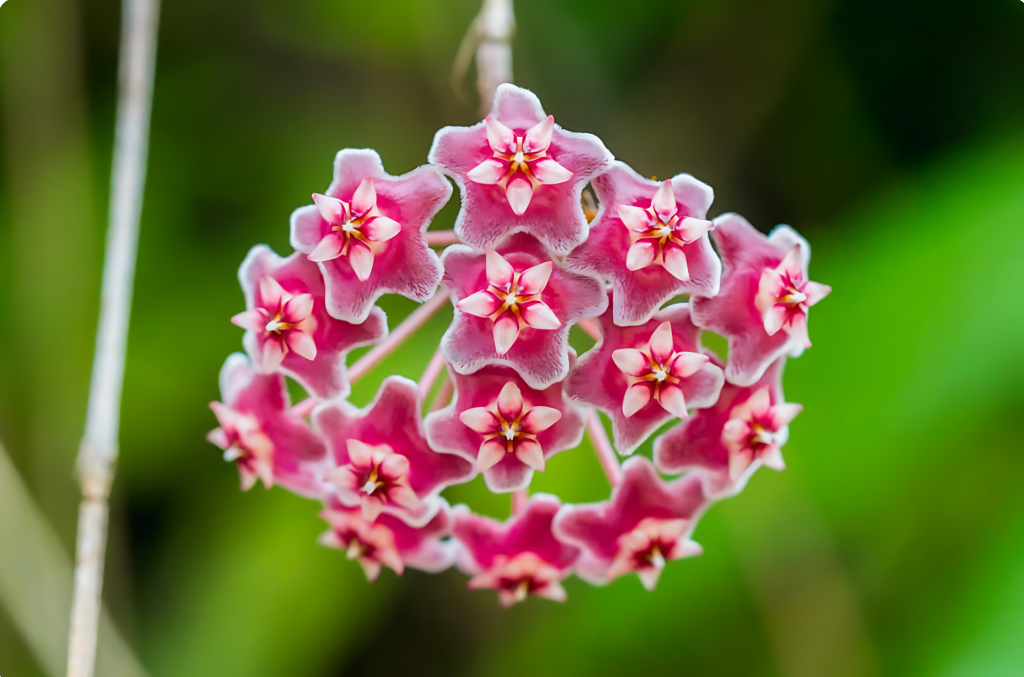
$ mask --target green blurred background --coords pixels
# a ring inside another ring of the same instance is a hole
[[[995,676],[1024,674],[1024,302],[1024,4],[1017,0],[516,0],[515,81],[533,90],[565,128],[599,134],[616,156],[646,175],[694,174],[717,189],[712,214],[738,210],[763,229],[789,222],[813,242],[812,277],[836,289],[812,314],[813,349],[786,369],[787,396],[806,407],[792,427],[785,473],[761,471],[743,494],[713,508],[696,531],[706,555],[670,566],[653,595],[630,576],[601,589],[571,580],[567,605],[538,600],[502,611],[492,593],[467,591],[460,573],[385,575],[372,587],[342,554],[317,547],[317,506],[279,490],[239,493],[236,473],[202,437],[215,423],[206,403],[217,397],[217,369],[242,336],[227,320],[244,303],[234,275],[248,248],[262,241],[288,254],[288,215],[329,183],[333,154],[343,147],[376,147],[394,175],[423,164],[435,128],[478,120],[470,75],[462,102],[448,88],[449,67],[478,0],[172,0],[163,4],[150,156],[123,406],[122,456],[114,492],[105,597],[112,621],[101,640],[101,676],[131,675],[112,643],[114,625],[152,676],[507,675]],[[51,555],[66,563],[73,544],[78,493],[71,469],[83,423],[95,328],[112,140],[120,11],[117,0],[11,0],[0,9],[0,287],[4,320],[0,338],[0,437],[19,476],[59,540]],[[25,563],[31,514],[0,509],[0,673],[8,677],[60,674],[66,618],[62,586],[44,585],[45,562]],[[608,487],[587,445],[556,457],[533,487],[577,501],[601,499]],[[353,402],[367,403],[386,372],[418,377],[448,319],[442,316],[353,392]],[[509,507],[476,482],[448,493],[500,517]],[[385,299],[392,324],[413,306],[403,298]],[[449,204],[434,225],[449,229],[456,210]]]

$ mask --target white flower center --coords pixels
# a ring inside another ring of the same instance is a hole
[[[278,332],[285,328],[284,323],[280,322],[280,320],[276,318],[267,323],[266,328],[266,332]]]
[[[654,376],[658,382],[664,381],[667,377],[667,373],[662,369],[658,369],[653,372]]]

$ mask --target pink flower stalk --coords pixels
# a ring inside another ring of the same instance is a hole
[[[610,309],[601,316],[602,341],[582,356],[567,380],[566,389],[570,396],[604,410],[612,419],[615,446],[621,455],[630,454],[655,430],[673,417],[686,418],[688,408],[706,407],[715,403],[724,381],[722,369],[710,361],[700,343],[700,330],[690,321],[690,308],[685,304],[675,304],[655,313],[652,318],[642,325],[623,327],[613,323],[613,313]]]
[[[360,509],[347,507],[334,499],[320,515],[330,525],[330,530],[321,535],[319,544],[345,551],[347,558],[359,562],[370,582],[377,580],[383,565],[402,575],[406,566],[434,573],[450,568],[454,561],[454,549],[441,539],[450,536],[451,522],[447,503],[440,499],[440,509],[428,523],[420,527],[412,527],[392,515],[382,514],[369,521]]]
[[[566,262],[568,269],[600,275],[611,280],[614,286],[613,304],[614,320],[618,325],[633,325],[645,323],[664,302],[681,293],[694,293],[712,297],[718,293],[721,273],[721,264],[706,234],[715,226],[705,218],[713,199],[713,189],[687,174],[681,174],[668,181],[659,182],[643,178],[624,163],[616,161],[608,171],[594,178],[592,183],[600,204],[586,241],[570,253]]]
[[[749,387],[742,387],[726,384],[717,403],[713,406],[699,411],[692,417],[656,440],[654,446],[654,461],[662,472],[676,474],[691,470],[698,470],[707,477],[707,490],[715,496],[734,493],[743,487],[752,472],[762,464],[777,470],[785,468],[780,449],[788,439],[788,425],[802,409],[802,405],[785,403],[781,386],[781,379],[785,358],[781,358],[767,369],[760,379]]]
[[[224,460],[237,464],[243,490],[248,490],[259,480],[268,489],[278,484],[300,495],[319,499],[329,494],[329,487],[321,480],[330,463],[325,445],[300,417],[291,412],[284,377],[279,374],[263,374],[254,369],[245,356],[235,353],[228,358],[221,370],[220,387],[223,402],[214,402],[210,405],[221,426],[208,433],[207,440],[224,450]]]
[[[728,361],[725,371],[726,380],[736,385],[748,386],[760,379],[766,368],[783,355],[798,357],[810,343],[807,336],[807,309],[830,292],[831,287],[808,281],[807,269],[810,257],[810,247],[803,238],[788,226],[778,226],[767,238],[739,215],[727,214],[717,218],[712,236],[722,256],[724,267],[721,292],[712,299],[697,294],[691,299],[693,319],[698,326],[728,337]]]
[[[514,368],[532,388],[543,389],[564,378],[569,368],[568,332],[571,324],[579,319],[602,313],[608,302],[600,282],[593,278],[565,271],[554,263],[537,240],[525,234],[516,234],[497,250],[481,255],[462,245],[450,246],[443,254],[444,278],[456,306],[455,318],[441,341],[442,352],[454,369],[461,374],[469,374],[489,365],[505,365]]]
[[[493,589],[498,591],[501,604],[507,607],[524,600],[529,594],[561,602],[567,598],[560,581],[566,577],[579,555],[579,548],[560,542],[551,530],[552,522],[562,504],[556,497],[543,494],[536,494],[530,497],[523,511],[502,523],[471,513],[465,505],[453,508],[454,536],[462,546],[457,564],[467,573],[473,576],[468,585],[472,589]]]
[[[435,452],[424,438],[419,388],[413,381],[392,375],[383,382],[373,403],[365,409],[358,409],[346,401],[334,400],[318,406],[312,416],[314,428],[325,437],[337,467],[328,476],[339,501],[349,507],[360,507],[366,519],[371,522],[382,512],[396,516],[412,526],[422,526],[434,516],[439,508],[438,493],[447,486],[467,481],[474,476],[473,465],[464,458]]]
[[[702,548],[689,539],[698,518],[708,504],[699,475],[691,475],[669,482],[662,482],[650,460],[639,456],[628,459],[623,465],[623,481],[613,492],[611,500],[593,504],[563,506],[554,522],[554,533],[561,541],[578,546],[583,551],[575,572],[593,584],[603,584],[630,572],[636,572],[645,588],[653,590],[668,561],[702,554]]]
[[[524,230],[539,238],[557,254],[565,254],[586,239],[587,222],[581,207],[581,192],[588,181],[607,167],[613,157],[594,135],[567,132],[554,123],[553,117],[545,114],[538,99],[533,93],[510,84],[503,84],[497,90],[491,114],[483,121],[471,127],[446,127],[437,132],[427,159],[454,178],[462,193],[462,207],[455,223],[455,232],[463,242],[482,250],[495,248],[509,233]]]
[[[424,234],[431,220],[451,197],[452,187],[436,169],[425,165],[399,177],[387,174],[376,151],[345,149],[335,159],[334,179],[326,195],[314,194],[315,205],[296,209],[291,218],[291,244],[318,265],[326,281],[326,300],[328,313],[341,320],[359,324],[368,317],[376,300],[385,293],[397,293],[422,303],[432,296],[440,280],[441,268],[436,254],[428,248]]]
[[[295,379],[312,394],[322,398],[345,396],[349,391],[344,358],[350,349],[377,342],[387,335],[386,317],[379,308],[374,308],[363,323],[353,324],[335,319],[327,313],[323,278],[317,266],[298,253],[282,259],[265,245],[258,245],[249,252],[239,271],[239,277],[245,297],[247,310],[233,317],[231,322],[247,330],[242,342],[251,359],[267,373],[279,371]]]
[[[582,412],[570,403],[559,382],[543,390],[532,389],[513,370],[506,367],[487,367],[471,375],[461,375],[451,370],[451,376],[455,386],[455,398],[446,408],[428,415],[425,423],[428,441],[436,451],[454,454],[473,462],[491,491],[501,493],[525,490],[529,485],[535,470],[544,471],[545,460],[564,450],[576,447],[582,439],[584,424]]]

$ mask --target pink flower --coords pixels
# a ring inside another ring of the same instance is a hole
[[[643,178],[622,162],[615,161],[610,170],[591,181],[600,204],[586,241],[570,253],[566,262],[568,269],[597,274],[611,279],[614,285],[613,305],[615,322],[621,326],[645,323],[665,301],[681,293],[695,293],[710,297],[718,294],[721,264],[706,234],[714,225],[705,219],[714,194],[710,187],[687,174],[679,174],[670,181],[659,182]]]
[[[543,389],[565,377],[569,366],[568,332],[571,324],[580,318],[600,314],[606,308],[607,298],[600,282],[590,277],[568,272],[553,263],[541,244],[529,235],[517,233],[496,251],[481,255],[462,245],[449,246],[442,258],[445,269],[444,279],[450,290],[457,309],[452,323],[441,342],[442,351],[453,368],[462,375],[472,373],[488,365],[506,365],[515,369],[532,388]]]
[[[628,459],[623,465],[623,481],[613,492],[611,501],[585,505],[566,505],[559,512],[554,523],[554,532],[559,539],[582,548],[582,554],[576,569],[581,577],[595,584],[602,584],[627,573],[635,571],[646,588],[653,591],[667,561],[702,554],[701,547],[689,539],[698,517],[708,505],[699,475],[687,476],[671,482],[662,482],[649,459],[639,456]]]
[[[717,495],[733,493],[741,489],[753,471],[762,464],[777,470],[785,468],[780,449],[788,439],[788,424],[802,409],[801,405],[785,403],[781,387],[781,377],[785,358],[781,358],[766,370],[760,380],[747,388],[726,384],[717,403],[712,407],[698,411],[694,416],[656,440],[654,447],[654,459],[660,471],[672,474],[698,469],[708,477],[707,490]]]
[[[542,390],[531,389],[513,370],[506,367],[487,367],[467,377],[451,371],[455,392],[452,403],[444,409],[428,415],[426,421],[427,438],[435,450],[455,454],[473,462],[478,472],[482,472],[489,490],[499,493],[523,490],[530,484],[534,470],[544,471],[545,460],[564,450],[577,447],[583,436],[584,422],[582,414],[563,393],[561,382]]]
[[[582,189],[591,178],[608,166],[613,158],[599,139],[593,135],[568,132],[555,125],[553,117],[547,116],[534,93],[505,83],[497,89],[491,115],[473,127],[446,127],[436,133],[428,158],[455,179],[462,193],[462,207],[455,224],[455,231],[464,242],[479,249],[492,249],[508,234],[520,230],[529,232],[542,240],[556,253],[565,254],[585,240],[587,223],[580,204]]]
[[[725,264],[721,291],[714,299],[696,295],[691,300],[694,321],[697,325],[728,337],[728,361],[725,372],[726,379],[735,385],[747,386],[758,380],[769,365],[783,355],[799,356],[810,344],[807,338],[807,309],[830,292],[830,287],[807,281],[807,269],[810,257],[810,247],[804,239],[788,226],[779,226],[767,238],[737,214],[726,214],[715,220],[716,229],[711,233]]]
[[[423,234],[433,217],[450,198],[452,186],[435,168],[423,166],[399,177],[386,174],[377,152],[347,149],[339,152],[335,160],[334,179],[326,195],[313,194],[315,205],[296,209],[291,218],[291,245],[317,263],[326,281],[326,300],[328,312],[336,318],[355,323],[362,322],[370,313],[376,300],[385,293],[397,293],[421,302],[432,296],[440,280],[441,268],[436,254],[428,248]]]
[[[378,341],[387,334],[386,316],[380,309],[374,308],[362,324],[353,324],[335,319],[327,313],[323,278],[316,266],[298,253],[282,259],[265,245],[258,245],[249,252],[239,271],[239,277],[245,296],[247,310],[233,317],[231,322],[247,330],[243,342],[251,359],[267,373],[279,371],[294,378],[315,396],[327,398],[347,395],[349,390],[345,367],[345,356],[349,350]]]
[[[559,581],[566,577],[579,554],[579,549],[558,541],[551,529],[552,522],[561,505],[557,497],[536,493],[529,500],[522,512],[503,523],[471,513],[464,505],[453,507],[454,535],[462,547],[458,564],[467,573],[473,576],[468,585],[472,589],[496,589],[502,604],[508,606],[524,600],[529,594],[564,602],[567,594]]]
[[[313,426],[326,438],[337,467],[328,477],[341,503],[350,507],[361,507],[366,520],[371,521],[381,512],[395,515],[412,526],[421,526],[431,519],[438,509],[437,494],[445,487],[467,481],[474,476],[473,465],[465,459],[435,452],[424,439],[419,390],[413,381],[393,375],[383,382],[374,401],[362,411],[345,401],[336,400],[319,405],[312,414]]]
[[[658,311],[644,324],[624,328],[614,324],[611,309],[601,316],[602,340],[582,357],[568,378],[566,388],[570,396],[588,403],[606,412],[612,418],[615,446],[621,454],[630,454],[655,430],[673,417],[685,418],[688,408],[707,407],[715,402],[724,381],[721,368],[710,362],[700,343],[700,331],[690,320],[690,308],[685,304],[676,304]]]
[[[321,479],[330,462],[325,445],[298,415],[289,410],[289,400],[283,375],[277,374],[262,374],[253,368],[245,356],[235,353],[228,358],[220,372],[220,386],[223,402],[213,402],[210,406],[221,425],[207,435],[208,441],[223,449],[225,460],[236,463],[240,472],[243,490],[249,490],[259,479],[268,490],[276,483],[298,494],[312,498],[321,498],[330,492]]]
[[[454,559],[454,549],[441,539],[450,535],[451,521],[447,504],[443,499],[439,499],[440,509],[429,522],[421,527],[412,527],[392,515],[381,514],[374,520],[368,520],[360,509],[347,507],[335,500],[320,514],[328,523],[331,529],[320,536],[321,545],[344,550],[348,559],[359,561],[368,580],[375,581],[384,565],[401,575],[407,566],[435,573],[450,567]]]

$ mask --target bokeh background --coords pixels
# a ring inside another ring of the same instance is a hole
[[[835,293],[812,312],[813,349],[786,369],[787,396],[806,407],[793,426],[785,473],[759,472],[742,495],[713,507],[695,533],[707,554],[671,565],[652,595],[630,576],[601,589],[571,580],[567,605],[537,600],[503,611],[492,593],[467,591],[461,573],[385,575],[371,587],[344,554],[317,547],[317,506],[279,490],[239,493],[236,473],[206,441],[220,365],[242,337],[227,319],[243,307],[235,271],[250,246],[263,242],[288,254],[288,214],[329,184],[333,154],[343,147],[374,147],[394,175],[423,164],[435,128],[478,120],[471,73],[460,101],[447,84],[458,43],[479,6],[477,0],[176,0],[163,3],[150,156],[124,396],[122,454],[114,494],[100,675],[181,676],[488,675],[999,676],[1024,674],[1024,29],[1024,4],[1017,0],[516,0],[515,75],[567,129],[597,133],[616,156],[646,175],[694,174],[717,189],[713,214],[738,210],[763,230],[789,222],[813,243],[812,278],[833,285]],[[8,677],[61,674],[77,497],[72,464],[83,423],[93,345],[111,155],[120,10],[117,0],[10,0],[0,10],[0,440],[0,673]],[[573,501],[599,500],[608,488],[587,444],[555,458],[534,486]],[[352,401],[365,404],[388,371],[418,377],[447,321],[443,315],[353,391]],[[507,498],[490,497],[479,481],[447,493],[497,517],[508,514]],[[394,324],[413,304],[390,297],[383,304]],[[456,210],[449,204],[433,227],[450,228]]]

